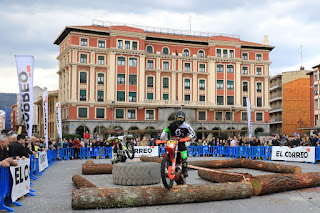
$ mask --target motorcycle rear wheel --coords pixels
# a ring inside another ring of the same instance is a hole
[[[134,157],[134,153],[135,149],[134,151],[134,146],[132,142],[130,141],[129,140],[126,144],[127,150],[126,149],[126,153],[128,157],[128,158],[133,159]]]
[[[171,163],[169,155],[167,154],[165,158],[164,157],[161,163],[161,177],[164,187],[168,189],[171,189],[173,185],[174,180],[171,180],[168,176],[168,167],[171,166],[172,163]]]

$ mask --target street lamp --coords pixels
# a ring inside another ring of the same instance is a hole
[[[233,116],[232,115],[232,111],[234,107],[233,105],[231,106],[230,107],[230,115],[231,129],[231,133],[233,137],[233,131],[232,133],[233,125],[233,121],[232,123]]]
[[[113,101],[111,102],[112,116],[112,123],[111,127],[113,128],[113,124],[114,114],[114,107],[115,101]]]

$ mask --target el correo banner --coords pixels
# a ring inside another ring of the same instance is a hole
[[[302,146],[294,148],[290,148],[286,146],[272,146],[272,160],[280,160],[289,161],[308,162],[315,162],[315,147],[308,147]]]
[[[16,62],[18,79],[21,108],[22,113],[24,122],[25,122],[25,128],[28,135],[30,137],[32,136],[33,116],[33,76],[34,64],[34,60],[33,56],[21,56],[17,55],[16,57],[15,55]]]
[[[43,101],[43,125],[44,135],[45,139],[46,149],[48,149],[48,93],[46,89],[43,93],[43,97],[42,95]]]
[[[12,178],[12,187],[11,196],[12,202],[16,201],[19,198],[29,193],[30,189],[30,159],[28,158],[24,158],[26,159],[21,159],[16,162],[18,162],[18,166],[10,166],[10,170]]]
[[[40,172],[44,170],[44,169],[48,167],[48,165],[47,152],[45,151],[41,151],[43,152],[38,152],[39,160],[39,170]]]
[[[159,156],[159,147],[157,146],[134,146],[135,152],[134,156],[135,158],[139,158],[143,155],[151,157],[158,156]]]
[[[56,105],[56,119],[57,129],[60,140],[62,140],[62,131],[61,116],[61,106],[60,102],[57,102]]]
[[[247,108],[247,113],[248,129],[248,133],[250,139],[252,136],[252,127],[251,112],[251,108],[249,99],[247,96],[246,100]]]

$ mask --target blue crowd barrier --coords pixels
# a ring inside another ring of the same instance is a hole
[[[315,162],[314,163],[316,163],[318,161],[320,161],[320,147],[315,147]]]

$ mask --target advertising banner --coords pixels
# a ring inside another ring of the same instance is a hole
[[[249,99],[247,96],[246,100],[247,108],[247,112],[248,128],[248,133],[250,139],[252,136],[252,125],[251,112],[251,108]]]
[[[44,91],[43,94],[42,99],[43,97],[43,125],[44,135],[45,139],[46,149],[48,149],[48,91]]]
[[[16,201],[19,198],[29,193],[30,189],[30,159],[28,158],[24,158],[26,159],[21,159],[16,162],[18,162],[18,166],[10,166],[10,170],[12,178],[12,189],[11,194],[12,202]]]
[[[62,131],[61,116],[61,106],[60,102],[57,102],[56,105],[56,119],[57,129],[60,140],[62,140]]]
[[[28,135],[30,137],[32,136],[33,116],[33,78],[34,60],[33,56],[15,56],[17,69],[18,80],[21,105],[21,109],[23,117],[23,119],[25,123],[25,128]]]
[[[44,169],[48,167],[48,163],[47,152],[45,151],[41,151],[43,152],[38,152],[39,160],[39,170],[40,172],[44,170]]]
[[[135,152],[134,156],[135,158],[139,158],[143,155],[151,157],[158,156],[159,156],[159,147],[157,146],[134,146]]]
[[[272,149],[272,160],[280,160],[289,161],[308,162],[315,162],[315,147],[307,147],[303,146],[294,148],[290,148],[286,146],[273,146]]]

